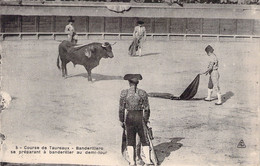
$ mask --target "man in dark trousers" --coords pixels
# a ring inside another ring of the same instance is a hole
[[[119,118],[121,125],[126,131],[126,139],[127,151],[129,158],[129,165],[135,165],[134,151],[136,144],[136,133],[140,138],[140,140],[146,160],[144,161],[146,165],[152,164],[150,157],[150,150],[149,141],[146,134],[145,135],[145,130],[144,126],[148,123],[150,115],[150,111],[148,97],[147,93],[144,90],[136,88],[140,80],[142,80],[142,76],[139,74],[128,74],[124,76],[124,80],[128,80],[129,82],[130,88],[121,91],[119,107]]]

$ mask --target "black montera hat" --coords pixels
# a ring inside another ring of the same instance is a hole
[[[144,24],[144,22],[142,21],[137,21],[137,24]]]
[[[211,53],[215,50],[211,47],[213,46],[208,45],[205,49],[205,51],[208,52],[206,53],[211,52]]]
[[[141,81],[142,79],[142,78],[141,74],[127,74],[124,76],[124,80],[126,80],[130,81],[134,83],[138,83],[140,79]]]
[[[69,22],[75,22],[75,19],[74,21],[71,17],[68,21]]]

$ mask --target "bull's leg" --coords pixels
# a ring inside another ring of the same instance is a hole
[[[91,70],[88,70],[88,81],[92,81]]]
[[[65,76],[68,76],[66,64],[65,65]]]
[[[63,62],[62,63],[62,77],[65,77],[65,66]]]
[[[67,75],[67,67],[66,66],[68,62],[62,62],[62,77],[66,77]]]
[[[88,81],[92,81],[91,73],[91,69],[89,69],[86,67],[84,68],[87,70],[88,74]]]

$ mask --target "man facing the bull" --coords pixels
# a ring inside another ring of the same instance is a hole
[[[65,33],[68,34],[68,41],[70,41],[76,44],[78,39],[77,38],[77,37],[74,26],[73,25],[74,21],[75,22],[71,17],[68,21],[69,23],[70,24],[66,25],[65,29]]]
[[[136,56],[136,51],[138,51],[138,55],[141,56],[142,56],[142,50],[144,41],[145,43],[146,37],[146,30],[144,26],[143,27],[144,22],[142,21],[137,21],[137,26],[135,26],[133,34],[133,38],[134,38],[132,43],[129,48],[129,55],[134,56]]]
[[[140,139],[145,157],[145,164],[147,165],[152,164],[150,157],[150,151],[149,140],[146,133],[144,124],[145,125],[148,123],[150,115],[150,111],[148,97],[147,93],[144,90],[136,88],[140,80],[142,80],[142,76],[139,74],[128,74],[124,76],[124,80],[128,80],[129,82],[130,88],[121,91],[119,107],[119,118],[121,125],[126,131],[126,147],[129,158],[129,165],[135,165],[135,159],[134,155],[136,143],[136,133],[140,138]]]

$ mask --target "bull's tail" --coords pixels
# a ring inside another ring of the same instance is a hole
[[[59,63],[59,59],[60,55],[58,55],[57,60],[57,66],[59,70],[61,69]]]

